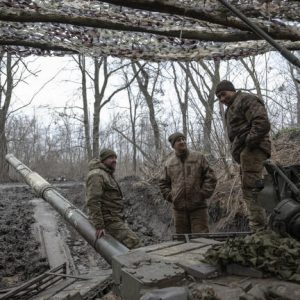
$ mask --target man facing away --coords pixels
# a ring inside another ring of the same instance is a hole
[[[208,164],[204,156],[199,152],[188,150],[186,142],[186,138],[181,132],[176,132],[169,137],[169,141],[174,150],[172,156],[166,161],[164,169],[160,179],[159,184],[163,197],[173,205],[173,213],[175,224],[176,233],[180,234],[189,233],[204,233],[209,232],[208,221],[208,210],[207,199],[213,194],[217,181],[213,171]]]
[[[263,101],[256,96],[248,93],[244,93],[236,90],[232,82],[224,80],[216,86],[216,94],[220,102],[226,106],[225,118],[228,136],[231,144],[231,153],[233,158],[240,166],[243,197],[249,212],[249,225],[251,230],[256,231],[264,228],[266,224],[266,217],[264,209],[258,204],[257,199],[259,190],[256,186],[256,182],[262,178],[263,165],[263,161],[270,157],[271,153],[271,143],[269,138],[270,124],[266,110]]]
[[[124,222],[123,209],[123,196],[120,188],[113,174],[116,168],[117,156],[113,150],[109,149],[103,149],[100,153],[100,159],[92,159],[89,163],[89,170],[86,182],[87,202],[87,206],[89,213],[89,217],[96,229],[96,238],[100,238],[104,235],[106,231],[130,249],[137,247],[139,243],[137,235],[132,231],[128,227]]]

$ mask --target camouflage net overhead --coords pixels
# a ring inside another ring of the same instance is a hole
[[[229,59],[263,53],[274,49],[271,46],[249,30],[247,26],[216,0],[108,0],[104,1],[90,0],[1,0],[0,5],[0,50],[16,53],[26,56],[31,54],[42,55],[59,55],[80,53],[96,57],[106,55],[135,59],[142,59],[155,61],[168,60]],[[291,50],[300,50],[300,1],[256,0],[235,0],[229,2],[241,11],[254,23],[258,25],[281,44]]]

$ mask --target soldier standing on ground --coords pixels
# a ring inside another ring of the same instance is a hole
[[[204,233],[209,232],[208,221],[208,210],[207,199],[213,194],[217,181],[213,171],[208,164],[204,156],[199,152],[188,150],[186,142],[186,138],[181,132],[176,132],[169,137],[169,141],[174,149],[174,153],[166,162],[159,184],[163,197],[173,205],[173,213],[175,224],[176,233],[180,234],[189,233]]]
[[[271,143],[269,138],[270,124],[266,110],[263,101],[256,96],[248,93],[244,93],[240,91],[237,92],[233,84],[229,81],[223,80],[216,86],[216,94],[220,102],[226,106],[225,118],[228,136],[231,144],[231,153],[233,158],[240,166],[243,197],[249,213],[249,225],[252,231],[256,231],[264,228],[266,224],[266,217],[264,209],[257,203],[257,198],[259,190],[255,183],[262,178],[263,165],[263,161],[270,157],[271,153]]]
[[[112,149],[103,149],[100,153],[100,159],[92,159],[89,163],[89,170],[86,183],[87,199],[87,206],[89,213],[89,218],[95,227],[96,229],[96,237],[100,238],[104,235],[106,231],[130,249],[137,247],[139,243],[137,235],[132,231],[128,227],[124,222],[123,209],[123,196],[119,185],[113,175],[116,167],[117,155]]]

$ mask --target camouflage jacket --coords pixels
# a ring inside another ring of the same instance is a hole
[[[240,154],[244,147],[248,146],[250,148],[261,148],[269,157],[271,153],[271,143],[269,138],[270,124],[266,110],[263,101],[256,96],[248,93],[243,93],[239,91],[233,96],[231,104],[228,107],[225,113],[226,124],[228,136],[231,144],[231,154],[236,162],[240,163]]]
[[[201,208],[207,207],[207,199],[213,194],[217,181],[213,171],[208,164],[204,156],[199,152],[189,150],[186,158],[183,160],[174,153],[171,157],[167,160],[159,182],[160,189],[165,199],[173,204],[173,208],[176,210],[183,210],[192,211]]]
[[[112,221],[117,218],[123,219],[123,196],[120,188],[117,182],[113,176],[112,171],[108,168],[98,159],[92,159],[89,163],[89,171],[87,176],[86,185],[86,189],[87,207],[89,211],[89,218],[92,222],[96,229],[105,229],[105,223]]]

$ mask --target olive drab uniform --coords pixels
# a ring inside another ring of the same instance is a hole
[[[129,248],[131,249],[137,247],[139,243],[137,235],[132,231],[128,227],[124,222],[123,209],[123,198],[121,190],[110,169],[105,166],[99,159],[94,159],[89,162],[89,171],[87,177],[86,185],[87,207],[89,211],[89,218],[97,230],[98,229],[105,229],[114,237]]]
[[[262,229],[266,223],[266,219],[265,212],[261,206],[257,203],[257,196],[258,190],[256,187],[256,181],[262,178],[263,165],[263,161],[270,157],[271,151],[271,143],[269,138],[270,124],[263,101],[256,96],[248,93],[243,93],[239,91],[233,96],[229,105],[226,110],[225,116],[228,135],[231,145],[231,152],[235,161],[240,164],[243,195],[249,214],[249,225],[252,230]]]
[[[204,156],[199,152],[188,150],[184,157],[178,156],[175,153],[167,160],[159,182],[160,189],[165,199],[173,204],[173,217],[174,215],[176,233],[180,234],[185,233],[208,232],[208,220],[207,199],[213,194],[217,181],[213,171],[208,164]]]

